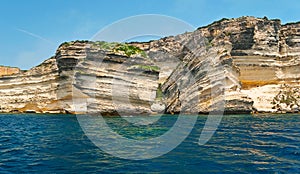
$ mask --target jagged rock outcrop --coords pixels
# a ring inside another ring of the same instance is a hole
[[[112,45],[102,42],[79,41],[62,44],[58,49],[55,56],[47,60],[39,66],[27,71],[0,71],[0,112],[85,113],[83,112],[100,113],[105,115],[128,114],[153,114],[161,112],[170,113],[208,113],[212,111],[223,111],[230,113],[271,112],[275,113],[290,112],[299,112],[300,104],[300,96],[299,92],[300,82],[300,23],[294,23],[282,25],[280,20],[270,20],[266,18],[242,17],[235,19],[223,19],[204,27],[199,28],[195,31],[148,42]]]

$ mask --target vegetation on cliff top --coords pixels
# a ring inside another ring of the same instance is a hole
[[[98,41],[94,41],[96,42],[85,40],[80,40],[82,41],[76,40],[78,41],[66,42],[63,43],[59,46],[61,47],[66,46],[66,47],[71,45],[75,43],[85,43],[90,44],[95,47],[105,50],[110,51],[114,51],[112,52],[124,54],[128,57],[134,56],[135,55],[139,55],[145,58],[147,58],[147,56],[144,50],[143,50],[138,47],[125,43],[112,42]]]

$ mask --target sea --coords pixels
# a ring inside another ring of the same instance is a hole
[[[216,130],[207,142],[199,145],[199,137],[208,117],[207,115],[187,116],[192,117],[196,120],[191,131],[185,139],[173,149],[166,153],[152,158],[139,160],[122,158],[104,150],[87,135],[76,115],[44,114],[0,114],[0,174],[21,173],[125,173],[265,173],[300,173],[300,115],[294,114],[272,115],[224,115]],[[105,117],[104,120],[111,129],[121,136],[129,139],[142,140],[162,136],[175,124],[179,117],[175,115],[165,115],[161,116],[151,116],[151,119],[157,117],[156,121],[150,124],[134,124],[121,117]],[[142,120],[138,116],[133,117]]]

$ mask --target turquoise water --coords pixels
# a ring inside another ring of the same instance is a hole
[[[140,161],[135,161],[116,158],[104,152],[93,144],[84,133],[79,125],[76,116],[66,115],[49,115],[23,114],[25,115],[1,114],[0,119],[0,173],[127,173],[143,173],[147,172],[152,173],[196,173],[300,173],[300,115],[251,116],[245,115],[224,116],[222,121],[216,132],[207,144],[199,147],[198,142],[199,136],[207,117],[205,116],[199,116],[195,126],[191,133],[184,142],[172,151],[160,157],[152,159]],[[140,139],[158,136],[161,135],[173,125],[177,118],[176,116],[163,116],[156,124],[138,127],[131,125],[119,118],[106,118],[106,120],[113,129],[120,134],[129,138]]]

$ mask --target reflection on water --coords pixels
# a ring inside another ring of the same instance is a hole
[[[207,116],[199,116],[196,126],[186,140],[174,150],[167,154],[155,159],[140,161],[132,161],[119,159],[105,153],[98,148],[86,137],[81,129],[75,116],[65,115],[37,115],[33,114],[27,115],[6,115],[2,114],[0,118],[0,173],[18,173],[22,172],[29,173],[89,173],[93,172],[104,173],[120,173],[129,172],[142,173],[146,172],[175,173],[209,173],[207,172],[225,173],[300,173],[300,115],[294,115],[256,116],[244,115],[224,116],[220,126],[212,138],[207,144],[200,146],[198,144],[199,137]],[[107,118],[105,119],[112,129],[122,135],[134,139],[144,139],[159,136],[166,132],[176,121],[176,116],[164,116],[155,124],[151,124],[135,126],[119,118]]]

